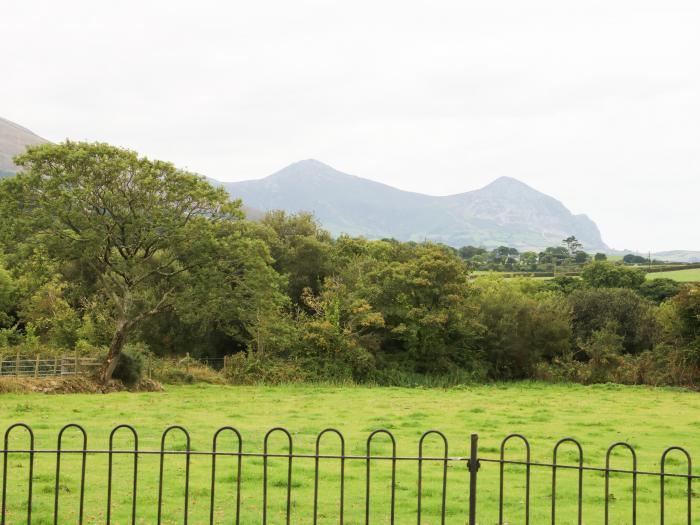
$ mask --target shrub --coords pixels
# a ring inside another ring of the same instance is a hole
[[[136,385],[141,380],[143,368],[143,359],[141,354],[128,347],[122,351],[112,377],[121,381],[128,386]]]
[[[568,298],[573,313],[572,322],[574,341],[587,341],[594,332],[601,330],[611,325],[615,326],[616,333],[623,338],[623,353],[640,353],[646,350],[651,350],[658,338],[659,327],[657,322],[655,305],[632,290],[624,289],[592,288],[574,291]]]
[[[594,261],[584,267],[581,276],[585,283],[592,287],[601,288],[630,288],[634,289],[639,288],[645,282],[646,276],[643,270],[636,268],[631,268],[617,265],[604,261]]]
[[[290,360],[284,360],[270,356],[262,356],[255,354],[238,353],[229,358],[223,372],[224,376],[229,383],[236,384],[255,384],[260,383],[275,384],[307,381],[308,376],[298,365],[296,361]]]
[[[682,285],[676,281],[666,278],[660,278],[656,279],[652,279],[645,282],[639,287],[638,292],[644,297],[657,303],[661,303],[665,300],[675,296],[680,292]]]

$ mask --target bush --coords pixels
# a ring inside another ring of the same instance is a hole
[[[279,384],[305,381],[309,379],[308,375],[301,369],[295,361],[288,361],[273,357],[262,356],[255,354],[238,353],[229,358],[223,372],[227,381],[233,384],[256,384],[260,383],[271,384]]]
[[[143,357],[138,351],[134,351],[130,348],[126,348],[122,351],[112,377],[115,379],[119,380],[127,386],[133,386],[139,383],[141,379],[143,370]]]
[[[645,282],[646,276],[644,271],[640,269],[621,266],[605,261],[595,261],[585,266],[581,274],[583,281],[591,287],[602,288],[628,288],[637,289]]]
[[[614,325],[617,334],[623,338],[623,353],[637,354],[647,350],[651,350],[658,338],[659,327],[656,317],[656,306],[630,289],[591,288],[574,291],[568,298],[573,313],[572,322],[574,341],[587,341],[595,332]]]
[[[674,297],[680,292],[682,285],[676,281],[666,278],[660,278],[656,279],[652,279],[645,282],[640,286],[638,292],[644,297],[657,303],[660,303],[667,299]]]

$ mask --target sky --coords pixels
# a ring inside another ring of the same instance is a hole
[[[118,2],[3,0],[0,10],[0,114],[53,141],[69,139],[110,142],[224,181],[261,178],[301,159],[316,158],[342,171],[413,191],[440,196],[480,188],[499,176],[512,176],[560,200],[575,213],[585,213],[598,223],[605,241],[614,248],[639,250],[700,249],[700,1],[585,0],[338,1],[283,0],[230,1],[122,0]]]

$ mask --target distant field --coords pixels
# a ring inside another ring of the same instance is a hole
[[[224,425],[235,425],[244,436],[244,452],[261,451],[264,432],[278,424],[293,432],[295,452],[312,453],[317,433],[328,426],[338,427],[345,435],[348,454],[364,455],[367,435],[376,428],[389,428],[397,438],[399,454],[415,455],[421,432],[435,428],[443,430],[450,441],[450,456],[468,456],[469,433],[479,432],[481,455],[498,458],[500,439],[512,432],[524,433],[531,440],[533,460],[551,461],[554,442],[569,435],[582,441],[586,465],[603,466],[606,447],[619,440],[635,446],[641,470],[658,470],[661,452],[672,443],[700,454],[700,396],[696,393],[667,389],[615,386],[546,385],[534,383],[514,383],[446,390],[389,388],[297,386],[281,387],[172,386],[164,393],[89,395],[0,395],[0,428],[21,420],[33,425],[39,448],[55,448],[58,429],[67,422],[78,422],[87,428],[90,448],[105,449],[110,429],[120,423],[131,422],[140,432],[140,449],[158,449],[161,430],[174,423],[189,428],[194,451],[210,450],[213,431]],[[313,460],[298,459],[293,465],[292,524],[312,524]],[[242,524],[261,523],[262,487],[262,461],[256,457],[243,459]],[[106,459],[88,456],[85,523],[105,523]],[[50,524],[56,457],[39,454],[36,459],[34,524]],[[190,524],[208,524],[210,457],[193,455],[190,500]],[[406,461],[397,467],[396,524],[416,523],[417,463]],[[158,456],[140,456],[138,523],[155,524],[158,469]],[[447,523],[463,525],[467,518],[468,475],[464,462],[449,464],[447,492]],[[365,461],[347,461],[346,524],[364,523]],[[67,455],[62,466],[60,523],[76,523],[80,457]],[[478,523],[497,524],[498,466],[483,462],[479,477]],[[183,458],[167,458],[164,523],[182,523],[181,515],[174,510],[182,507]],[[338,461],[321,459],[322,484],[319,523],[337,523]],[[217,523],[232,523],[234,459],[222,458],[218,461]],[[551,470],[532,467],[532,524],[549,523]],[[387,524],[389,461],[374,461],[371,524]],[[130,457],[115,458],[115,524],[131,523],[127,518],[131,484]],[[22,523],[20,503],[27,469],[26,457],[10,455],[11,480],[8,484],[8,523]],[[604,479],[600,473],[584,474],[584,523],[603,523]],[[283,458],[270,459],[270,525],[283,523],[286,463]],[[611,475],[611,524],[630,523],[631,480],[625,475]],[[523,467],[507,466],[506,523],[523,523]],[[424,524],[438,524],[441,463],[425,462]],[[658,523],[659,478],[639,477],[638,524]],[[575,523],[576,471],[559,471],[557,523]],[[667,523],[685,523],[683,481],[667,480]],[[338,441],[331,436],[324,437],[322,453],[338,453]],[[559,462],[570,464],[577,462],[571,447],[562,447]],[[425,455],[442,455],[439,443],[434,438],[427,441]],[[271,439],[271,452],[286,453],[284,442],[279,434]],[[523,458],[522,447],[512,442],[507,453],[510,459]],[[615,454],[612,467],[629,468],[629,457]],[[668,472],[682,472],[684,465],[675,455],[668,464]],[[66,435],[65,448],[79,448],[78,436],[73,432]],[[388,454],[387,440],[377,439],[374,454]],[[183,450],[182,440],[172,435],[167,448]],[[11,439],[11,446],[27,446],[19,432]],[[124,435],[117,438],[117,447],[128,448],[132,445]],[[225,438],[218,449],[233,450],[232,440]],[[700,516],[700,499],[694,498],[694,515]]]
[[[673,271],[650,273],[647,274],[647,279],[651,279],[666,278],[675,280],[681,282],[700,282],[700,268],[690,269]]]

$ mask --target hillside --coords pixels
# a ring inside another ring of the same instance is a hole
[[[305,160],[293,164],[263,179],[223,184],[232,196],[242,198],[247,205],[263,210],[281,209],[289,212],[312,211],[324,226],[335,235],[345,233],[373,238],[391,237],[402,240],[442,242],[453,246],[474,245],[492,246],[507,245],[522,249],[538,249],[559,244],[566,236],[575,235],[588,251],[608,249],[602,240],[596,224],[584,215],[574,215],[560,202],[513,178],[502,177],[481,189],[444,197],[439,197],[410,192],[341,172],[316,160]]]
[[[17,168],[12,161],[13,157],[25,151],[26,146],[40,144],[47,141],[25,128],[8,120],[4,119],[0,117],[0,176],[5,176],[14,174],[17,170]]]

